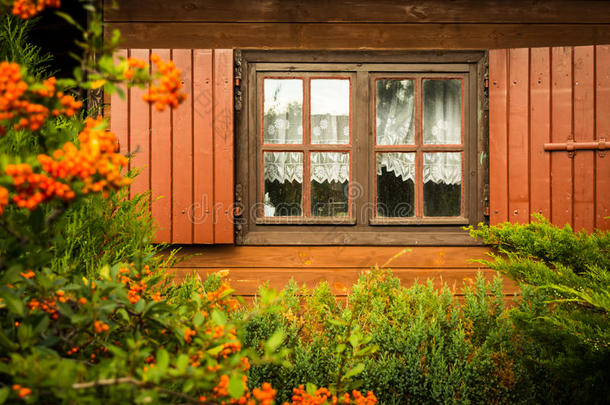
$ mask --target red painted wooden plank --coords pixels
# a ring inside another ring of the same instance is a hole
[[[234,179],[233,158],[234,154],[233,141],[233,51],[229,49],[219,49],[214,51],[214,70],[213,74],[214,82],[214,178],[214,243],[233,243],[234,239],[233,214],[233,200]]]
[[[150,164],[151,176],[151,192],[152,196],[151,211],[154,219],[158,228],[155,237],[155,242],[171,242],[172,220],[172,190],[171,167],[171,119],[169,110],[158,112],[154,106],[151,110],[151,160]],[[162,60],[166,61],[170,59],[170,49],[153,49],[152,52],[160,56]],[[156,66],[152,65],[154,73],[156,70]]]
[[[544,152],[544,143],[550,142],[550,108],[551,104],[550,91],[550,48],[532,48],[530,52],[530,177],[530,213],[537,212],[550,219],[551,204],[550,189],[550,152]]]
[[[574,47],[574,141],[579,142],[589,142],[594,139],[594,121],[595,117],[594,104],[594,46]],[[595,182],[594,151],[582,151],[576,153],[574,157],[574,230],[584,229],[590,232],[594,227],[595,217],[594,219]]]
[[[110,115],[110,128],[117,138],[121,153],[127,154],[129,150],[129,94],[123,86],[122,88],[125,93],[124,98],[121,98],[117,92],[116,92],[111,95]],[[119,57],[127,58],[128,53],[126,49],[121,49],[116,52],[113,59],[116,65],[119,61]]]
[[[509,204],[508,217],[511,222],[529,223],[529,126],[528,118],[529,110],[529,48],[509,49],[509,97],[508,108],[509,112],[508,133],[508,187],[509,193],[508,200]]]
[[[490,93],[489,107],[490,111],[490,121],[489,125],[490,135],[489,145],[490,161],[490,224],[497,224],[508,220],[507,207],[508,195],[507,148],[508,134],[507,129],[508,125],[507,118],[508,88],[507,84],[508,66],[508,50],[491,50],[489,53]]]
[[[173,60],[177,67],[182,72],[183,90],[187,97],[185,102],[173,111],[173,170],[172,174],[173,180],[173,228],[172,243],[192,243],[192,222],[188,214],[193,202],[192,195],[192,178],[193,174],[192,159],[193,116],[192,105],[192,50],[176,49],[173,52]]]
[[[567,142],[572,136],[572,47],[553,47],[552,51],[552,63],[551,67],[552,77],[552,142]],[[551,213],[552,222],[558,226],[563,226],[567,223],[572,224],[573,206],[572,161],[567,152],[552,152],[551,157],[551,184],[552,188],[551,201],[552,208]]]
[[[193,149],[193,195],[194,199],[190,215],[193,225],[193,243],[203,243],[210,244],[214,242],[214,232],[212,210],[214,202],[214,182],[213,129],[213,75],[212,50],[206,49],[196,49],[193,56],[194,60],[193,73],[193,98],[192,96],[194,126]]]
[[[596,139],[604,139],[607,143],[610,139],[610,115],[608,111],[610,104],[610,45],[596,46]],[[610,156],[607,150],[602,158],[598,151],[595,154],[596,172],[595,217],[595,227],[599,229],[610,230]]]
[[[140,170],[140,174],[135,178],[130,188],[130,196],[150,190],[150,169],[149,165],[150,159],[150,106],[141,98],[147,90],[137,87],[133,87],[130,92],[130,152],[135,152],[131,160],[130,168],[135,168]],[[130,56],[138,59],[149,60],[149,49],[130,49]]]

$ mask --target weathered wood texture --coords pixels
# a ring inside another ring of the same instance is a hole
[[[587,142],[610,139],[610,125],[607,110],[610,100],[610,45],[594,46],[495,50],[490,52],[490,182],[491,224],[507,221],[524,223],[528,221],[532,213],[539,212],[560,227],[568,223],[577,230],[610,229],[610,183],[610,158],[607,151],[577,150],[573,155],[567,151],[544,151],[544,143],[569,142]]]
[[[355,22],[418,23],[560,23],[608,23],[608,5],[606,0],[510,0],[487,0],[483,3],[479,0],[277,0],[255,1],[231,0],[174,0],[170,2],[162,0],[121,0],[119,9],[114,10],[110,7],[111,1],[106,0],[105,20],[110,21],[188,21],[211,22],[339,22],[344,23]]]
[[[267,282],[272,288],[281,289],[293,278],[299,285],[305,284],[310,289],[327,280],[335,295],[346,295],[348,290],[357,280],[359,274],[376,266],[383,266],[392,270],[405,286],[410,286],[417,280],[421,282],[431,279],[438,288],[445,284],[459,295],[464,283],[469,284],[475,280],[479,270],[486,279],[492,279],[496,272],[472,260],[487,259],[488,247],[414,247],[409,251],[391,260],[389,260],[403,249],[399,247],[342,246],[305,246],[301,247],[271,246],[216,246],[212,247],[185,247],[178,255],[185,259],[173,269],[177,282],[190,274],[197,273],[203,278],[210,273],[228,269],[227,280],[239,295],[251,296],[256,294],[259,286]],[[512,294],[518,291],[517,287],[509,280],[505,280],[504,293]]]
[[[332,0],[282,0],[260,1],[214,0],[175,0],[170,2],[158,0],[128,0],[121,2],[119,10],[105,9],[105,20],[123,33],[127,47],[239,48],[312,49],[484,49],[544,46],[601,44],[610,42],[610,1],[580,1],[494,0],[482,2],[477,0]]]
[[[181,243],[233,243],[232,205],[233,206],[233,60],[232,50],[188,49],[153,49],[152,53],[157,53],[165,60],[171,59],[182,72],[183,88],[188,100],[176,110],[159,112],[147,105],[141,98],[146,90],[135,88],[128,90],[125,100],[114,94],[106,114],[110,116],[111,128],[118,137],[122,153],[133,154],[129,167],[142,170],[129,189],[132,195],[150,190],[152,194],[151,210],[157,224],[156,242]],[[119,50],[117,57],[134,57],[147,60],[151,53],[151,49]]]

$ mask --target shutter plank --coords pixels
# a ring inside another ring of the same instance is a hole
[[[150,107],[141,97],[148,91],[134,86],[130,91],[130,143],[129,141],[130,153],[135,153],[131,159],[130,169],[135,169],[140,171],[131,185],[130,190],[130,196],[132,197],[136,194],[147,192],[150,188]],[[130,57],[149,61],[149,49],[133,49],[130,52]]]
[[[552,49],[552,142],[566,142],[572,138],[572,59],[572,48],[566,47],[557,47]],[[551,152],[551,183],[552,187],[551,202],[552,207],[551,214],[552,223],[562,227],[566,224],[572,224],[573,215],[572,168],[573,159],[569,157],[567,152]]]
[[[596,140],[604,138],[606,143],[610,141],[610,114],[608,109],[610,105],[610,45],[596,46]],[[595,209],[595,226],[600,229],[610,230],[610,186],[610,160],[609,151],[605,151],[603,158],[599,152],[595,153],[596,172],[595,175],[596,180]]]
[[[110,128],[117,138],[120,149],[120,153],[125,154],[129,153],[129,91],[123,85],[121,87],[125,94],[123,99],[116,91],[111,95],[110,116]],[[119,57],[127,58],[129,52],[125,49],[121,49],[116,52],[113,57],[115,65],[119,63]]]
[[[574,142],[590,142],[595,138],[594,130],[595,116],[594,99],[594,46],[574,47]],[[594,151],[584,150],[576,152],[574,158],[574,230],[584,229],[590,232],[594,229],[595,214],[594,216],[595,184]]]
[[[233,143],[233,52],[229,49],[216,49],[214,53],[214,115],[214,212],[214,243],[233,243],[234,238],[233,215],[233,196],[234,182],[233,159],[234,152]]]
[[[551,174],[550,167],[550,154],[544,150],[544,143],[550,142],[551,121],[550,116],[551,97],[550,92],[550,48],[531,48],[530,87],[530,180],[531,185],[530,194],[530,213],[540,213],[550,219],[550,178]]]
[[[157,111],[154,105],[151,109],[151,160],[150,164],[151,178],[151,212],[158,228],[157,228],[154,241],[158,243],[164,242],[167,243],[171,242],[171,222],[172,190],[171,167],[171,151],[172,147],[171,130],[171,113],[169,109],[161,112]],[[170,59],[170,49],[155,49],[151,52],[158,55],[162,60],[167,61]],[[156,66],[151,63],[152,73],[156,72]]]
[[[194,182],[194,197],[192,213],[193,223],[193,242],[209,244],[214,243],[214,233],[212,209],[214,202],[214,168],[213,117],[213,62],[212,49],[195,49],[194,53],[193,80],[193,100],[194,135],[193,142],[194,170],[193,174]]]
[[[509,78],[508,127],[508,179],[509,201],[508,217],[511,222],[529,223],[529,127],[528,119],[529,97],[529,49],[509,49]]]
[[[192,243],[192,229],[191,208],[193,204],[193,168],[192,164],[193,160],[192,140],[193,134],[193,109],[192,74],[193,70],[192,61],[192,51],[184,49],[173,49],[173,61],[182,74],[183,90],[187,97],[184,103],[173,111],[173,168],[172,172],[173,184],[173,228],[172,243]]]
[[[490,87],[490,122],[489,126],[490,134],[489,146],[490,162],[490,224],[497,224],[508,220],[507,207],[508,196],[507,135],[507,101],[508,91],[507,84],[508,50],[492,50],[489,55]]]

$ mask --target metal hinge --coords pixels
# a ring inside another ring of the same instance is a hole
[[[234,107],[235,111],[241,111],[242,107],[242,93],[241,86],[243,69],[242,68],[242,54],[240,50],[234,50],[234,87],[235,85],[234,94]]]

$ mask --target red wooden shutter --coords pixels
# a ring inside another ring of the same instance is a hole
[[[129,190],[133,194],[151,190],[152,196],[151,210],[158,227],[156,242],[191,244],[233,243],[233,166],[233,50],[189,49],[129,49],[119,51],[117,56],[132,57],[148,60],[151,53],[155,53],[165,60],[171,59],[182,72],[183,89],[187,95],[186,101],[176,110],[159,112],[141,100],[145,90],[132,87],[124,100],[116,94],[112,96],[110,112],[111,129],[117,134],[122,153],[135,153],[129,165],[142,169]]]
[[[610,103],[610,45],[594,46],[491,50],[489,59],[490,81],[490,223],[495,224],[505,221],[528,222],[531,213],[539,212],[560,227],[568,223],[578,230],[610,229],[610,157],[604,149],[606,143],[610,141],[610,115],[607,110]],[[582,142],[594,143],[597,149],[552,151],[545,150],[545,143],[563,143],[573,146]]]

